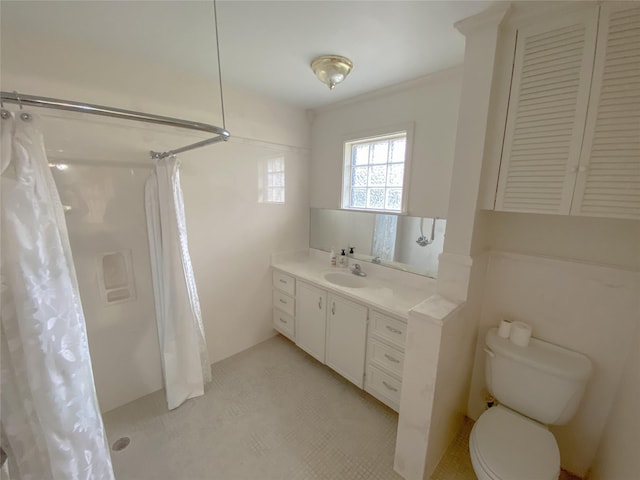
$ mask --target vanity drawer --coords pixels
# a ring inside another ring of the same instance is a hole
[[[277,289],[291,296],[295,296],[295,278],[278,271],[273,271],[273,286]]]
[[[274,328],[286,336],[295,341],[294,317],[282,311],[278,308],[273,308],[273,322]]]
[[[400,397],[401,393],[401,381],[377,368],[371,364],[368,364],[365,379],[365,390],[370,393],[381,401],[397,411],[399,410]]]
[[[278,308],[289,315],[293,316],[295,311],[295,299],[285,294],[278,290],[274,289],[273,292],[273,306]]]
[[[371,320],[371,325],[372,333],[388,341],[404,350],[406,335],[406,323],[375,311],[372,311]]]
[[[385,369],[401,377],[403,372],[404,357],[403,353],[371,337],[368,343],[369,362],[373,362],[378,364]]]

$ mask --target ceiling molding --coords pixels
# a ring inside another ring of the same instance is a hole
[[[466,36],[480,29],[492,26],[499,26],[512,7],[511,2],[501,2],[480,13],[459,21],[454,24],[454,27],[464,35]]]
[[[446,80],[462,74],[463,70],[463,66],[459,65],[425,75],[420,77],[395,84],[358,95],[344,100],[310,109],[308,111],[316,114],[339,109],[355,104],[371,101],[383,97],[422,87],[434,82]]]
[[[540,21],[550,17],[559,15],[580,9],[585,9],[594,8],[603,3],[602,1],[588,0],[573,1],[539,2],[526,1],[514,4],[504,24],[511,28],[515,28],[524,22],[529,22]]]

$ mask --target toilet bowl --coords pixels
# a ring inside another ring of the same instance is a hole
[[[474,470],[479,480],[557,480],[560,472],[560,454],[555,438],[545,426],[502,406],[496,406],[483,413],[475,424],[471,432],[469,445],[471,458]]]

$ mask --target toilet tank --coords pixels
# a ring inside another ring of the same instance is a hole
[[[497,328],[491,328],[486,337],[486,376],[487,386],[492,395],[502,404],[526,416],[545,424],[561,425],[567,423],[574,415],[578,407],[591,373],[591,362],[585,355],[533,338],[527,347],[520,347],[510,341],[497,335]]]

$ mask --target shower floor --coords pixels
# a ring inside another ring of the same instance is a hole
[[[110,445],[122,437],[130,437],[131,442],[125,449],[111,452],[117,480],[198,480],[203,479],[245,480],[296,479],[385,480],[402,479],[392,470],[397,424],[397,414],[325,366],[320,364],[283,337],[277,336],[212,366],[213,381],[204,396],[189,400],[173,412],[167,410],[163,391],[158,391],[105,414],[104,419]]]

